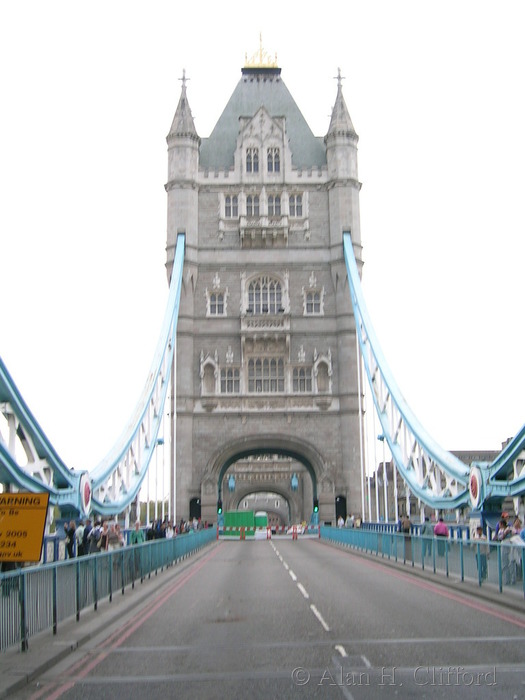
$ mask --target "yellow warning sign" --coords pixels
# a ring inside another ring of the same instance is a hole
[[[49,497],[49,493],[0,493],[0,562],[36,562],[40,560]]]

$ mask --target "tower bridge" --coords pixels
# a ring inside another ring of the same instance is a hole
[[[483,516],[511,498],[516,512],[522,510],[525,485],[525,425],[494,461],[466,464],[434,442],[405,402],[382,353],[368,313],[360,284],[363,262],[359,211],[358,138],[345,101],[340,72],[327,135],[315,137],[287,88],[277,64],[247,61],[240,79],[209,137],[198,135],[189,103],[185,76],[168,136],[167,219],[167,273],[170,284],[166,313],[154,359],[132,420],[107,457],[89,473],[72,471],[60,459],[19,392],[5,365],[0,362],[0,480],[3,490],[45,491],[64,517],[128,515],[136,507],[161,436],[163,415],[168,404],[171,423],[168,432],[170,463],[169,512],[174,520],[196,515],[209,522],[217,521],[217,501],[236,508],[247,498],[257,501],[257,494],[272,493],[282,500],[274,510],[282,517],[332,522],[343,512],[372,516],[367,489],[370,459],[366,447],[366,407],[375,412],[393,471],[406,493],[406,508],[415,503],[420,513],[467,510]],[[383,517],[394,520],[394,511],[386,506]]]

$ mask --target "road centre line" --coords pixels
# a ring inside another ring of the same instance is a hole
[[[348,655],[343,645],[338,644],[338,645],[335,646],[335,650],[339,652],[340,655],[344,658],[348,656]]]
[[[295,582],[297,581],[297,577],[293,571],[290,568],[288,572],[293,581]]]
[[[298,581],[297,586],[301,592],[305,599],[309,599],[309,595],[303,585],[299,582]]]
[[[328,632],[331,630],[320,613],[317,609],[315,605],[311,604],[310,608],[326,632]]]

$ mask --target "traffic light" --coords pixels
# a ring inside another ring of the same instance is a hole
[[[222,501],[220,498],[217,502],[217,512],[218,514],[222,514]]]
[[[313,508],[313,512],[316,513],[319,511],[319,503],[318,499],[314,499]]]

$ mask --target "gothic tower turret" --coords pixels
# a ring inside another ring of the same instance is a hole
[[[166,189],[168,196],[168,234],[167,239],[168,265],[173,259],[173,252],[178,231],[186,231],[186,245],[191,247],[197,243],[198,188],[197,183],[200,139],[197,133],[186,93],[186,78],[183,70],[182,87],[180,97],[169,133],[166,139],[168,146],[168,181],[166,185]]]
[[[336,100],[332,112],[329,128],[324,140],[326,145],[327,162],[330,185],[330,224],[332,245],[337,245],[341,243],[341,234],[343,230],[350,230],[354,243],[360,243],[359,191],[361,186],[358,180],[357,153],[358,137],[353,126],[342,92],[342,77],[339,69],[337,78],[338,86]]]

